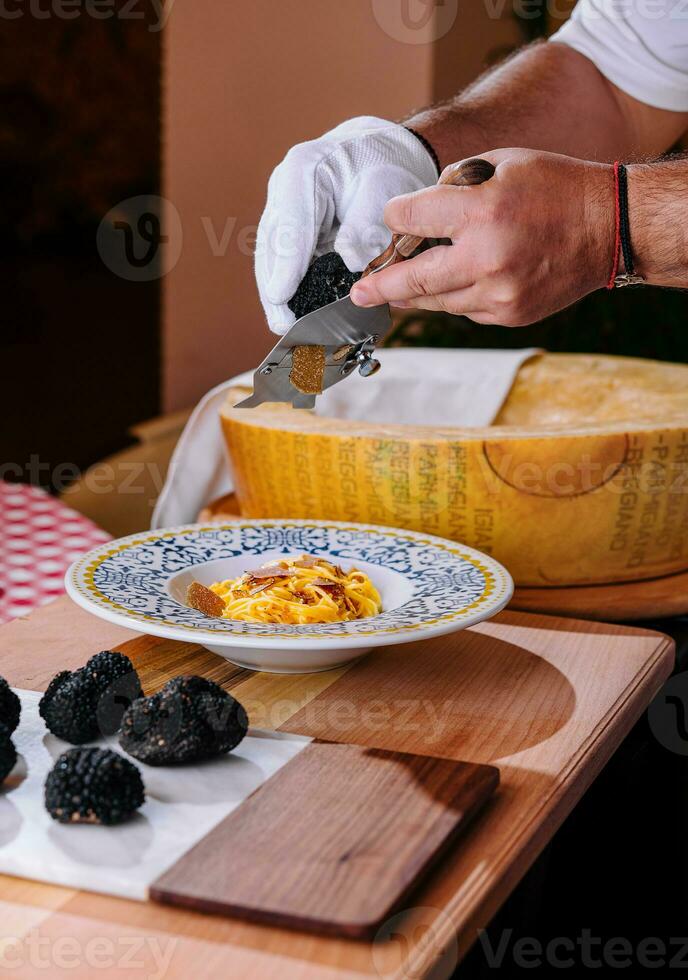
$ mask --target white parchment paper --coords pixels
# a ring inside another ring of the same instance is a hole
[[[71,747],[49,733],[38,713],[39,693],[16,690],[22,702],[22,717],[13,739],[20,757],[17,765],[0,790],[0,873],[141,900],[147,899],[149,885],[264,782],[310,743],[311,738],[252,729],[233,753],[205,763],[175,767],[150,767],[131,759],[141,771],[146,789],[146,803],[130,822],[114,827],[60,824],[52,820],[43,806],[44,781],[58,756]],[[96,743],[120,751],[115,738]]]

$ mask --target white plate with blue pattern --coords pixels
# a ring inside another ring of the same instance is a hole
[[[456,542],[416,532],[368,525],[321,521],[239,520],[228,524],[190,525],[134,535],[98,546],[74,563],[66,574],[66,591],[79,606],[108,621],[147,634],[199,644],[242,667],[286,673],[320,671],[342,665],[381,645],[406,643],[456,631],[492,617],[506,605],[514,592],[510,574],[490,556]],[[303,553],[321,556],[345,568],[356,567],[367,573],[381,594],[383,610],[379,615],[355,621],[312,625],[271,625],[210,618],[185,604],[186,589],[193,579],[206,585],[237,576],[254,566]]]

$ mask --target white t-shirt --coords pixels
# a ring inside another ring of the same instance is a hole
[[[589,58],[604,76],[620,89],[642,102],[660,108],[677,111],[688,111],[688,0],[579,0],[570,19],[551,39],[568,45]]]

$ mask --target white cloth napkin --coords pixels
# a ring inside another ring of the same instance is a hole
[[[491,424],[508,394],[521,365],[540,351],[536,348],[513,350],[391,348],[376,351],[383,369],[372,378],[363,378],[356,374],[329,389],[317,399],[316,414],[377,423],[398,423],[437,426],[479,427]],[[229,388],[237,384],[252,385],[252,372],[246,372],[209,391],[191,415],[172,457],[166,481],[155,508],[152,521],[153,529],[194,522],[202,507],[233,490],[218,414]]]
[[[64,825],[53,821],[44,807],[44,782],[57,757],[72,747],[49,733],[38,713],[39,693],[17,689],[22,703],[21,723],[13,736],[19,757],[17,765],[0,791],[0,872],[17,876],[145,901],[150,884],[235,809],[263,783],[307,746],[310,737],[253,729],[232,753],[206,762],[188,766],[152,767],[132,760],[141,771],[146,789],[146,801],[137,816],[120,826]],[[96,744],[121,752],[114,737]]]

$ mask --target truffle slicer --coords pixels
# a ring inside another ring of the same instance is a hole
[[[380,364],[372,356],[376,345],[388,331],[392,322],[388,305],[369,308],[356,307],[347,295],[341,299],[301,317],[287,332],[254,372],[254,393],[237,404],[236,408],[252,408],[264,402],[287,402],[298,408],[312,408],[315,404],[316,393],[307,394],[297,388],[290,379],[293,365],[293,349],[301,347],[324,348],[325,362],[319,389],[323,391],[345,378],[357,367],[363,375],[375,373]]]
[[[253,408],[265,402],[288,402],[295,408],[313,408],[318,394],[349,376],[357,368],[363,376],[372,376],[380,367],[380,362],[373,357],[375,348],[391,327],[391,314],[388,304],[370,308],[358,307],[346,296],[300,318],[284,335],[255,371],[252,395],[238,403],[235,408]],[[494,175],[495,167],[486,160],[474,158],[445,169],[437,183],[462,187],[484,183]],[[369,263],[361,277],[373,274],[412,255],[426,239],[408,234],[393,236],[391,243],[383,253]],[[313,350],[313,366],[307,392],[293,383],[294,353],[296,348]]]

